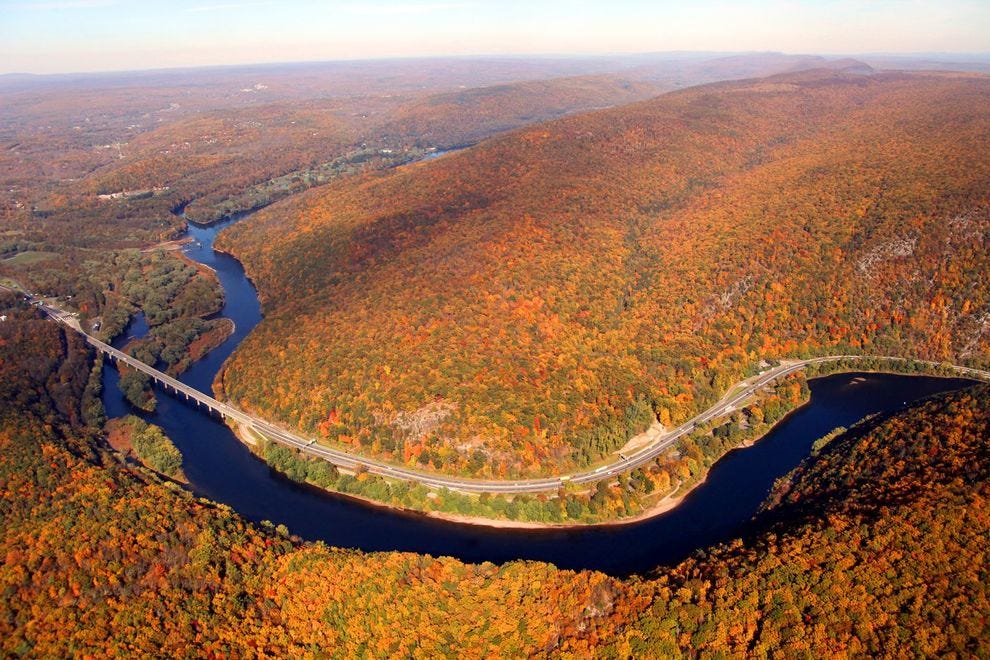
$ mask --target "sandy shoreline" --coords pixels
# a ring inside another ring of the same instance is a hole
[[[635,516],[594,523],[544,523],[503,519],[494,519],[441,512],[426,512],[404,509],[397,509],[403,511],[408,511],[419,515],[456,523],[503,529],[525,529],[558,530],[609,527],[618,527],[638,523],[671,511],[681,504],[686,497],[693,489],[702,484],[704,480],[700,480],[689,489],[678,496],[668,495],[649,508]]]

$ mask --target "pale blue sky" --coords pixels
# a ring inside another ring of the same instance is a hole
[[[697,0],[691,3],[662,0],[612,0],[604,2],[577,0],[284,0],[0,0],[0,73],[15,71],[41,73],[132,69],[219,64],[405,56],[522,53],[603,53],[681,50],[776,50],[795,53],[939,52],[990,52],[990,0]]]

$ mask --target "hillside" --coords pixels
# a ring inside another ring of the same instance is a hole
[[[683,85],[750,72],[774,72],[826,61],[802,56],[743,55],[723,61],[712,54],[674,57],[451,59],[321,63],[63,76],[8,76],[0,79],[0,100],[6,112],[0,118],[0,278],[8,278],[28,290],[88,300],[76,310],[98,317],[119,273],[100,274],[119,256],[108,251],[142,247],[174,238],[186,225],[178,210],[192,221],[210,222],[240,211],[256,208],[343,176],[393,167],[525,125],[588,109],[625,104]]]
[[[986,620],[990,607],[988,554],[990,475],[990,388],[980,387],[936,398],[898,416],[865,424],[833,441],[779,484],[756,521],[752,537],[713,550],[659,575],[652,585],[659,596],[638,621],[627,628],[613,648],[638,655],[690,652],[702,654],[812,656],[924,656],[985,654],[990,643]]]
[[[665,426],[689,418],[765,359],[849,352],[896,355],[986,365],[990,359],[990,297],[986,243],[990,221],[990,79],[978,76],[815,71],[689,89],[633,105],[576,116],[525,129],[444,158],[314,189],[267,209],[223,234],[219,244],[242,260],[264,299],[266,318],[237,350],[216,386],[234,403],[337,445],[413,465],[491,477],[555,473],[591,463],[614,451],[657,416]]]
[[[583,109],[647,98],[658,91],[656,84],[628,82],[607,74],[512,83],[512,69],[483,60],[442,69],[432,65],[414,75],[407,63],[248,69],[138,75],[83,76],[71,80],[0,83],[0,99],[10,108],[0,122],[0,279],[5,285],[61,298],[60,303],[96,321],[103,317],[103,333],[112,338],[143,305],[134,276],[140,269],[155,282],[151,271],[181,272],[189,267],[171,255],[139,257],[129,250],[176,237],[186,223],[175,211],[182,207],[190,219],[205,222],[259,206],[342,176],[384,168],[526,124]],[[164,351],[161,366],[181,370],[189,360],[162,345],[214,345],[226,334],[217,322],[185,317],[182,324],[159,327],[157,343],[143,359],[155,363]],[[195,288],[197,317],[219,309],[220,296],[214,276],[204,272]],[[520,62],[514,72],[523,79],[556,70],[560,63],[528,66]],[[469,89],[465,83],[502,82],[508,82]],[[381,76],[359,85],[362,72]],[[141,382],[133,390],[146,400]],[[158,281],[163,297],[172,294]]]
[[[128,98],[113,115],[90,90],[62,91],[51,100],[21,107],[13,94],[15,113],[7,126],[0,124],[0,179],[5,185],[0,207],[3,228],[16,227],[30,239],[93,246],[110,239],[117,243],[155,239],[182,225],[170,210],[188,201],[187,213],[193,220],[212,221],[226,213],[253,208],[344,174],[389,166],[421,157],[427,150],[462,145],[497,133],[578,110],[632,102],[660,93],[659,86],[604,75],[509,83],[449,91],[462,78],[452,74],[450,82],[412,91],[399,81],[371,85],[361,94],[322,90],[309,92],[314,98],[283,88],[262,75],[257,89],[229,90],[237,75],[220,84],[225,93],[196,99],[196,86],[145,90],[144,108]],[[82,218],[89,222],[86,232],[65,231]],[[42,131],[35,123],[43,118],[54,123]],[[113,98],[127,96],[115,89],[106,93]],[[477,64],[479,78],[484,79],[482,63]],[[322,84],[332,89],[333,76]],[[171,104],[160,99],[171,94]]]
[[[183,224],[169,212],[185,201],[191,218],[206,222],[235,211],[254,208],[345,173],[392,165],[421,157],[428,149],[458,146],[516,127],[580,110],[624,104],[678,87],[745,76],[765,75],[815,66],[839,65],[820,57],[759,53],[731,56],[699,53],[638,56],[547,58],[449,58],[307,63],[59,76],[5,76],[0,79],[0,196],[0,230],[30,241],[89,246],[136,245],[165,238]]]
[[[445,149],[471,143],[498,133],[579,110],[627,103],[656,95],[660,90],[654,85],[630,82],[610,75],[522,82],[465,89],[458,92],[387,94],[272,104],[244,109],[224,109],[173,122],[133,138],[122,151],[120,160],[89,175],[79,190],[91,197],[116,191],[167,188],[170,203],[193,200],[185,211],[192,220],[212,221],[227,213],[254,208],[345,174],[379,169],[422,157],[430,149]]]
[[[648,577],[620,581],[595,572],[570,572],[531,561],[496,567],[400,553],[367,554],[302,543],[280,528],[249,525],[227,507],[193,497],[151,473],[118,460],[83,417],[88,363],[78,341],[24,310],[0,326],[0,579],[0,646],[5,654],[38,656],[231,654],[304,657],[324,655],[541,655],[654,656],[708,653],[833,656],[837,654],[982,655],[988,653],[987,499],[990,495],[990,386],[942,396],[889,419],[874,421],[836,439],[779,487],[749,537]]]
[[[186,226],[179,209],[192,221],[210,222],[239,211],[252,209],[343,176],[391,167],[520,126],[584,109],[631,102],[660,92],[657,84],[631,82],[608,74],[513,82],[512,70],[481,60],[443,72],[431,66],[422,72],[422,86],[406,64],[298,68],[275,76],[278,67],[254,71],[201,71],[178,75],[83,77],[73,82],[37,82],[22,89],[0,87],[0,99],[11,107],[0,123],[0,274],[29,290],[87,301],[76,309],[98,317],[118,275],[112,262],[122,258],[110,250],[137,248],[174,238]],[[540,71],[519,62],[515,74],[525,79]],[[382,78],[356,84],[361,72],[377,72]],[[500,81],[504,84],[470,87],[464,83]],[[556,70],[555,65],[545,62],[548,73]],[[250,74],[256,82],[244,87]]]

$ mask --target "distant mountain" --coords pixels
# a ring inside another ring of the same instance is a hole
[[[221,235],[220,246],[241,258],[264,299],[266,318],[236,352],[217,386],[235,403],[332,443],[401,462],[482,476],[531,475],[573,469],[617,450],[656,415],[664,425],[685,420],[724,394],[726,387],[767,359],[842,353],[889,354],[986,365],[990,360],[990,263],[985,242],[990,230],[990,79],[978,76],[878,73],[847,59],[825,68],[689,89],[636,104],[537,125],[433,161],[320,187],[269,208]]]
[[[866,75],[877,71],[868,64],[859,60],[851,58],[844,58],[831,61],[825,64],[823,68],[832,69],[846,73]]]
[[[921,71],[964,71],[990,73],[990,53],[923,53],[919,54],[883,54],[863,55],[858,57],[878,68],[896,70]]]
[[[663,91],[654,84],[628,81],[610,76],[587,76],[467,88],[452,92],[383,95],[302,102],[277,102],[245,108],[228,108],[176,119],[132,138],[120,158],[88,176],[78,187],[90,193],[168,187],[170,200],[195,200],[185,209],[191,219],[201,221],[218,219],[224,212],[252,209],[347,172],[358,172],[402,163],[435,150],[463,146],[508,130],[582,110],[627,103],[655,96]],[[257,93],[269,94],[264,85]],[[256,93],[251,87],[244,94]]]
[[[763,77],[813,69],[834,69],[839,70],[855,67],[862,70],[852,72],[864,73],[869,67],[858,61],[847,58],[834,59],[816,55],[794,55],[775,52],[766,52],[698,57],[686,57],[680,60],[668,59],[650,61],[626,75],[639,75],[645,79],[678,87],[682,87],[718,81]]]

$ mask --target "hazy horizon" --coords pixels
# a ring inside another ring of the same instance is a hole
[[[990,53],[990,3],[973,0],[880,0],[867,5],[851,0],[705,1],[690,3],[619,0],[610,3],[551,0],[538,3],[489,1],[334,2],[247,0],[228,2],[177,0],[169,3],[128,0],[44,0],[36,2],[0,0],[0,73],[66,74],[312,62],[447,57],[584,57],[683,52],[741,53],[774,52],[831,55],[973,56]]]
[[[251,61],[231,63],[208,63],[175,66],[67,71],[57,71],[38,73],[22,70],[0,71],[0,77],[77,77],[192,71],[218,69],[249,70],[256,68],[271,68],[328,64],[361,63],[445,60],[474,60],[478,61],[519,60],[586,60],[620,58],[628,59],[685,55],[720,57],[767,55],[779,55],[793,57],[823,57],[828,59],[857,58],[903,59],[952,64],[990,64],[990,52],[895,52],[849,53],[793,52],[763,50],[737,51],[685,50],[619,53],[606,52],[598,53],[484,53],[464,55],[420,55],[289,60]]]

